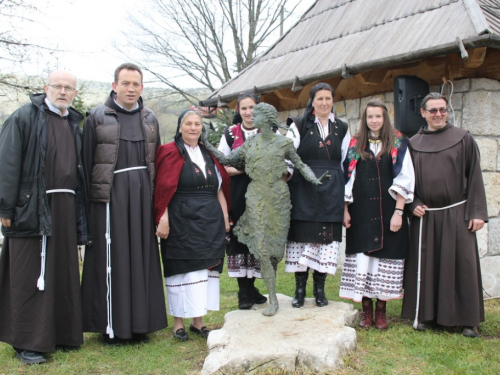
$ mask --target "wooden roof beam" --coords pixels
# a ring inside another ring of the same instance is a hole
[[[465,61],[465,68],[469,68],[471,69],[476,68],[480,66],[484,63],[484,60],[486,55],[487,47],[480,47],[470,50],[468,50],[468,57]]]
[[[355,75],[355,77],[360,83],[368,85],[378,85],[382,84],[385,80],[388,73],[390,69],[388,68],[384,68],[386,69],[379,69],[367,71],[359,74]]]
[[[275,95],[279,98],[282,99],[294,99],[298,97],[299,95],[299,93],[298,92],[294,92],[290,89],[292,88],[288,88],[284,89],[274,90]]]

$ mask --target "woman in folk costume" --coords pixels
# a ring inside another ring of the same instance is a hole
[[[344,179],[342,171],[342,163],[346,156],[350,138],[347,124],[336,118],[332,112],[334,91],[330,84],[320,83],[311,88],[309,103],[303,116],[289,120],[290,129],[286,135],[293,140],[298,155],[319,177],[326,171],[333,177],[321,185],[314,185],[306,182],[300,172],[296,170],[289,182],[292,204],[291,220],[286,253],[285,272],[295,272],[296,289],[292,307],[303,307],[309,270],[314,270],[313,279],[313,289],[316,305],[320,307],[328,304],[324,291],[326,274],[335,274],[337,266],[337,257],[342,237],[342,228],[344,197]]]
[[[409,234],[407,217],[404,210],[405,204],[412,202],[415,182],[413,167],[410,154],[407,150],[409,141],[391,125],[387,109],[383,102],[379,100],[368,101],[360,122],[359,133],[354,136],[350,143],[348,155],[344,168],[348,179],[345,189],[345,203],[344,224],[346,228],[346,257],[341,279],[340,297],[362,303],[363,315],[360,326],[368,330],[373,325],[373,303],[372,299],[376,298],[375,319],[375,327],[380,330],[387,330],[386,307],[386,300],[402,298],[403,292],[402,288],[405,258],[407,254]]]
[[[227,261],[229,277],[237,278],[239,289],[238,294],[238,309],[249,309],[255,304],[264,304],[267,300],[254,285],[256,278],[261,278],[260,262],[250,253],[247,246],[239,242],[232,230],[245,210],[246,206],[245,194],[251,179],[245,172],[230,166],[225,166],[226,170],[231,178],[231,208],[229,213],[231,229],[230,234],[230,242],[227,253],[228,257]],[[259,103],[258,97],[251,92],[246,91],[239,94],[233,120],[233,126],[226,128],[217,149],[227,156],[234,150],[243,145],[246,140],[258,133],[258,129],[254,127],[252,118],[254,106]]]
[[[229,178],[224,168],[212,156],[199,141],[203,127],[201,115],[197,111],[189,110],[179,115],[177,132],[174,141],[158,149],[155,162],[157,172],[154,197],[155,218],[157,225],[157,234],[161,239],[161,249],[167,293],[169,314],[174,316],[173,336],[183,341],[188,340],[188,335],[184,327],[183,318],[191,318],[190,331],[206,338],[210,332],[203,324],[202,317],[208,310],[219,310],[219,274],[222,270],[225,247],[225,234],[229,229],[228,215],[229,195]]]

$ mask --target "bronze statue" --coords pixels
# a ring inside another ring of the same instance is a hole
[[[253,118],[253,124],[262,132],[247,140],[242,146],[225,156],[208,142],[207,134],[203,134],[203,140],[206,146],[223,165],[229,165],[245,172],[252,180],[249,185],[246,194],[246,210],[237,223],[234,232],[240,242],[246,244],[250,251],[261,264],[261,272],[269,293],[270,306],[262,312],[267,316],[273,316],[279,307],[276,295],[276,268],[284,255],[289,227],[291,206],[289,189],[284,177],[288,174],[285,159],[291,160],[307,181],[315,184],[319,184],[330,176],[326,173],[318,179],[310,168],[302,162],[295,149],[291,140],[286,137],[275,134],[272,129],[273,126],[280,126],[277,120],[277,110],[272,106],[266,103],[260,103],[254,107]]]

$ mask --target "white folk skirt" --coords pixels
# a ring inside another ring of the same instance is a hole
[[[216,311],[219,310],[220,284],[219,271],[202,270],[166,277],[165,282],[167,291],[168,309],[169,315],[182,318],[188,318],[205,316],[208,310]]]
[[[249,254],[239,254],[229,255],[227,258],[228,276],[232,278],[262,278],[261,273],[261,267],[259,261],[252,254],[248,253]]]
[[[362,253],[346,255],[342,272],[339,296],[342,298],[352,300],[355,302],[361,302],[363,297],[372,298],[376,298],[385,301],[395,299],[401,299],[403,295],[404,260],[399,260],[378,258],[367,256]]]
[[[288,241],[286,251],[285,268],[285,272],[305,272],[308,268],[323,273],[335,275],[337,267],[337,261],[340,247],[340,243],[335,241],[329,244],[303,243]]]

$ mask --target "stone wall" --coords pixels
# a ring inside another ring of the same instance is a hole
[[[483,287],[485,291],[485,298],[491,297],[500,297],[500,154],[499,150],[500,136],[500,124],[496,124],[496,116],[500,116],[500,81],[480,78],[478,79],[466,79],[455,81],[451,104],[454,111],[455,126],[468,130],[474,137],[479,147],[481,154],[481,165],[487,198],[489,222],[477,235],[483,278]],[[377,98],[385,101],[392,121],[394,120],[394,96],[392,91],[384,94],[358,99],[335,102],[334,109],[338,117],[349,124],[350,134],[355,134],[358,126],[361,114],[367,102],[373,98]],[[301,115],[304,109],[287,112],[281,112],[279,119],[281,123],[285,122],[287,117]],[[432,86],[429,91],[440,92],[442,87]],[[451,115],[450,121],[454,119]]]

